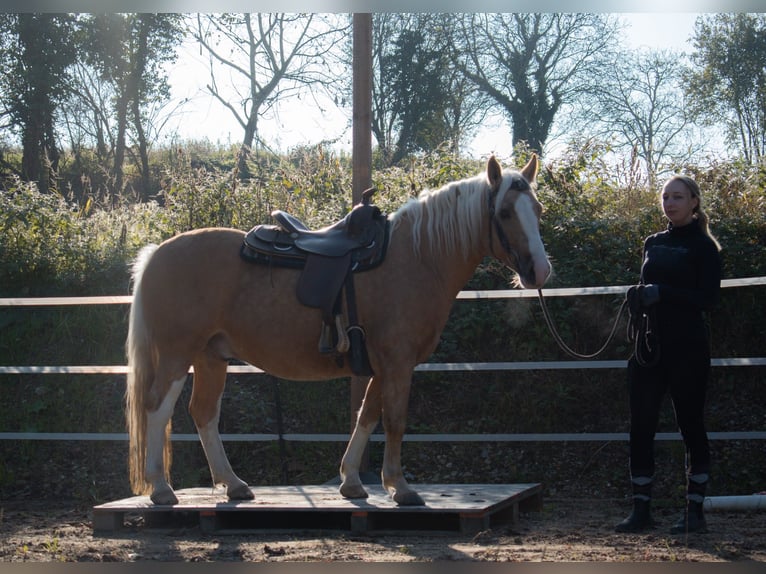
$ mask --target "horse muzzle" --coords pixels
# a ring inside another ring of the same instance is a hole
[[[519,267],[517,271],[522,287],[529,289],[541,289],[550,276],[552,268],[550,262],[547,257],[539,258],[534,258],[530,257],[519,262]]]

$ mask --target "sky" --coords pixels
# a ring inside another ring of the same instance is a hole
[[[243,130],[221,103],[205,95],[204,86],[209,77],[206,64],[198,52],[192,45],[170,72],[169,80],[175,100],[188,99],[183,108],[183,113],[174,121],[169,122],[168,128],[177,130],[179,140],[207,140],[216,145],[237,144],[241,139]],[[264,139],[278,151],[285,151],[295,146],[315,144],[323,140],[337,141],[336,148],[351,151],[350,111],[340,112],[330,101],[325,104],[325,113],[321,113],[314,105],[313,101],[304,99],[300,102],[292,102],[283,106],[274,119],[264,119],[259,124],[259,130]],[[637,48],[688,50],[697,13],[685,12],[639,12],[619,14],[626,24],[625,37],[628,46]],[[502,159],[511,157],[511,135],[507,124],[499,113],[487,121],[484,129],[469,147],[468,154],[478,157],[485,157],[493,153]]]

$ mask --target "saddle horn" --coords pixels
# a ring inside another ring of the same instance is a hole
[[[376,191],[374,187],[371,187],[362,192],[362,197],[361,204],[364,205],[369,205],[372,197],[375,192]]]

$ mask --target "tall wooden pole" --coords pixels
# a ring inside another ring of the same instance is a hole
[[[353,84],[352,157],[352,197],[354,205],[362,200],[362,192],[371,187],[371,165],[372,159],[371,136],[371,94],[372,72],[372,13],[354,13],[353,18]],[[368,381],[366,377],[352,376],[350,385],[351,419],[352,431],[356,422],[356,416],[361,406]],[[369,458],[366,451],[359,471],[369,471]]]
[[[355,13],[353,17],[353,103],[352,152],[353,170],[352,183],[354,204],[362,200],[362,192],[371,186],[371,162],[372,158],[371,137],[372,40],[372,15],[368,13]]]

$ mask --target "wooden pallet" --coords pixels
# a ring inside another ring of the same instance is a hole
[[[381,486],[365,485],[369,495],[368,499],[348,500],[340,497],[337,485],[252,487],[255,500],[228,502],[223,489],[192,488],[175,491],[180,503],[176,505],[154,505],[147,496],[138,496],[98,505],[93,508],[93,534],[105,535],[123,529],[126,515],[142,515],[146,526],[156,528],[176,527],[180,524],[198,524],[202,531],[212,533],[237,533],[259,531],[308,530],[341,530],[354,532],[387,531],[448,531],[472,534],[505,523],[517,524],[520,511],[540,510],[542,503],[542,486],[538,483],[524,484],[423,484],[414,486],[425,502],[424,506],[398,507]]]

